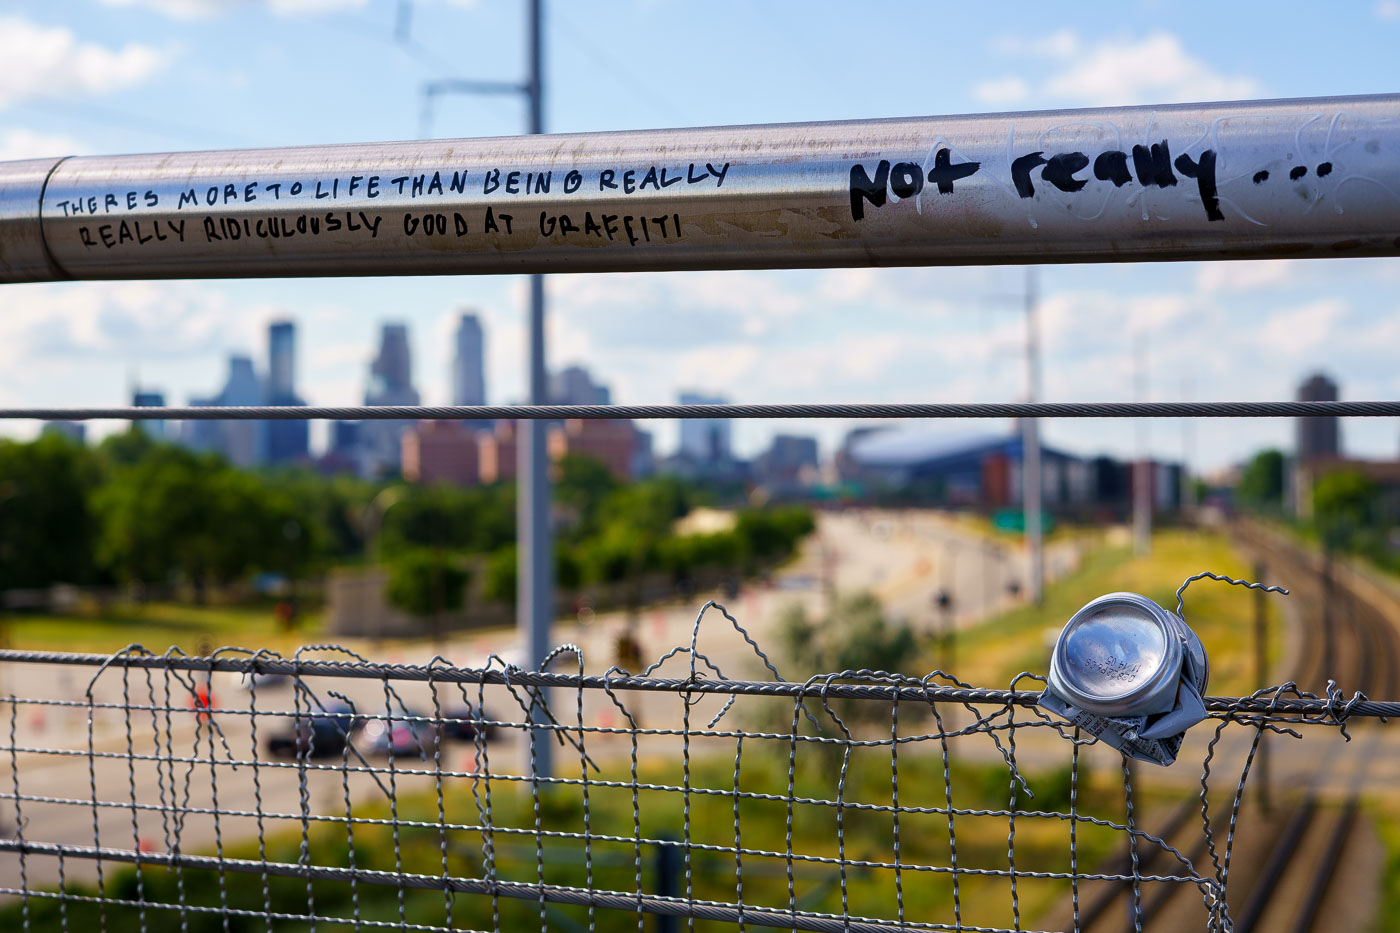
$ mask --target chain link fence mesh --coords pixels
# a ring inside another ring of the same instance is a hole
[[[1242,698],[1212,698],[1198,788],[1169,805],[1142,787],[1141,767],[1085,749],[1094,742],[1035,707],[1042,678],[1024,673],[1005,689],[978,689],[937,671],[921,679],[864,669],[786,681],[756,642],[722,607],[705,606],[689,640],[637,673],[589,668],[577,647],[563,646],[535,673],[493,657],[480,666],[380,664],[337,646],[310,646],[291,656],[224,648],[203,659],[131,648],[110,657],[1,652],[0,725],[8,734],[0,865],[0,926],[30,930],[214,930],[383,928],[430,931],[783,929],[821,931],[1082,929],[1116,898],[1138,929],[1153,903],[1188,890],[1199,929],[1231,929],[1226,900],[1235,834],[1255,753],[1266,735],[1345,731],[1349,716],[1375,715],[1378,704],[1301,693],[1290,685]],[[724,665],[755,679],[729,678],[698,638],[715,613],[730,625]],[[555,774],[541,775],[532,767],[540,741],[554,743]],[[1184,757],[1172,770],[1196,773]]]

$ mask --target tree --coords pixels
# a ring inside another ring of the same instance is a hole
[[[465,593],[471,577],[470,571],[462,566],[459,559],[449,554],[429,549],[419,549],[399,555],[390,565],[390,577],[387,596],[391,604],[411,614],[421,617],[437,617],[440,613],[460,610],[465,603]]]
[[[67,438],[46,434],[31,443],[0,441],[0,588],[44,587],[57,582],[90,583],[96,576],[93,549],[98,523],[91,507],[91,493],[99,471],[91,452]]]
[[[841,596],[828,616],[819,620],[811,620],[802,606],[791,606],[780,619],[780,631],[789,656],[806,673],[867,669],[915,674],[919,659],[916,638],[907,626],[889,622],[877,597],[867,591]]]
[[[1375,485],[1361,473],[1349,469],[1322,476],[1313,486],[1313,518],[1324,539],[1337,544],[1345,544],[1357,533],[1367,529],[1372,524],[1377,495]]]
[[[917,676],[920,657],[916,638],[907,626],[887,621],[879,600],[867,591],[841,597],[826,618],[812,620],[801,605],[790,607],[780,619],[780,634],[789,659],[797,668],[789,673],[789,679],[803,680],[814,674],[852,670],[886,671]],[[891,713],[889,705],[864,701],[833,702],[833,707],[847,725],[883,723],[886,736]]]
[[[95,493],[94,504],[102,523],[97,549],[100,562],[120,580],[156,585],[180,577],[194,585],[197,598],[202,598],[206,585],[231,583],[255,569],[287,571],[287,562],[304,561],[309,540],[307,527],[293,501],[271,494],[255,475],[233,469],[221,458],[168,445],[155,445],[136,463],[116,468],[108,481]],[[288,523],[298,524],[298,534],[289,534]]]
[[[571,454],[562,458],[555,466],[555,496],[558,502],[574,510],[578,517],[577,528],[583,533],[595,530],[595,517],[602,503],[619,490],[619,484],[605,464],[591,457]]]
[[[483,589],[483,594],[486,599],[512,606],[516,605],[518,597],[517,588],[517,550],[515,545],[511,544],[500,549],[493,553],[488,560]]]
[[[420,547],[455,549],[480,553],[493,551],[515,539],[513,493],[508,489],[497,487],[465,489],[447,485],[437,485],[432,487],[406,486],[397,502],[385,512],[378,542],[379,553],[390,556]]]
[[[1284,489],[1284,471],[1285,459],[1281,450],[1269,449],[1258,453],[1247,463],[1242,472],[1238,488],[1240,502],[1251,506],[1276,508],[1282,505]]]

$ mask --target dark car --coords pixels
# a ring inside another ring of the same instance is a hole
[[[444,712],[441,725],[443,738],[460,741],[474,741],[479,731],[483,741],[492,739],[495,729],[488,723],[492,718],[488,712],[474,708],[458,707]]]
[[[290,730],[270,735],[267,741],[267,749],[270,755],[292,758],[304,757],[317,758],[342,755],[348,740],[363,726],[363,720],[348,706],[336,704],[315,715],[302,715],[297,717]]]
[[[362,740],[356,745],[369,754],[428,759],[433,756],[435,746],[434,725],[420,713],[412,710],[406,710],[401,714],[390,717],[371,717],[364,726]]]

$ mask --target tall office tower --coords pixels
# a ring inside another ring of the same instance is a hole
[[[484,341],[483,330],[477,315],[462,312],[455,337],[455,355],[453,363],[453,405],[484,405],[486,401],[484,370]]]
[[[214,450],[222,454],[234,465],[246,467],[262,464],[265,454],[265,421],[209,421],[197,420],[186,422],[188,444],[196,448]],[[229,358],[229,372],[223,387],[217,395],[206,398],[192,398],[189,404],[194,407],[253,406],[261,404],[265,395],[251,358],[240,354],[231,354]]]
[[[270,323],[268,333],[269,357],[268,380],[269,395],[274,398],[279,397],[289,397],[295,395],[295,323],[283,320]]]
[[[133,388],[132,393],[132,407],[165,407],[165,398],[163,392]],[[134,426],[138,426],[151,437],[160,440],[166,439],[167,423],[163,420],[133,421]]]
[[[401,398],[411,393],[416,400],[417,395],[412,388],[412,369],[407,327],[403,324],[383,324],[379,350],[371,366],[371,384],[367,394],[367,404],[418,404],[387,400]],[[383,397],[384,401],[370,400],[369,396]]]
[[[295,324],[289,321],[276,321],[269,325],[268,338],[268,370],[266,386],[266,404],[278,406],[304,406],[306,401],[297,396],[295,389]],[[266,462],[274,464],[305,460],[309,455],[309,424],[304,420],[279,420],[266,422],[263,429],[266,447]]]
[[[680,422],[680,453],[697,463],[712,466],[726,466],[732,463],[731,438],[731,422],[727,419],[688,419]],[[691,392],[682,392],[679,396],[679,404],[684,405],[725,404],[730,400],[719,396],[708,396]]]
[[[1339,420],[1335,415],[1297,418],[1297,458],[1301,462],[1323,458],[1334,458],[1340,455],[1339,430]],[[1300,385],[1297,394],[1297,401],[1335,401],[1339,399],[1338,385],[1325,375],[1318,373],[1311,376]]]
[[[407,328],[405,324],[385,324],[382,328],[379,352],[371,364],[370,379],[365,396],[365,404],[373,406],[419,405],[421,398],[412,385],[412,370]],[[414,423],[410,420],[365,420],[360,430],[365,472],[371,477],[400,469],[401,435]]]

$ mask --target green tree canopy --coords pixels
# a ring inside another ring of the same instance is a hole
[[[0,441],[0,588],[41,587],[55,582],[90,583],[98,576],[92,552],[98,525],[91,507],[91,492],[98,476],[98,466],[90,451],[75,442],[57,435],[44,435],[31,443]]]
[[[1315,523],[1324,536],[1336,543],[1342,543],[1357,533],[1369,527],[1373,519],[1377,496],[1376,487],[1367,477],[1353,470],[1343,470],[1328,474],[1318,479],[1313,488],[1313,511]]]
[[[430,549],[417,549],[398,555],[390,565],[390,578],[387,595],[391,604],[416,616],[427,617],[440,613],[460,610],[465,603],[465,593],[472,574],[459,560],[443,552]]]
[[[1242,472],[1238,488],[1239,498],[1242,504],[1260,507],[1280,507],[1283,502],[1285,474],[1285,459],[1283,453],[1275,448],[1258,452],[1245,466]]]

